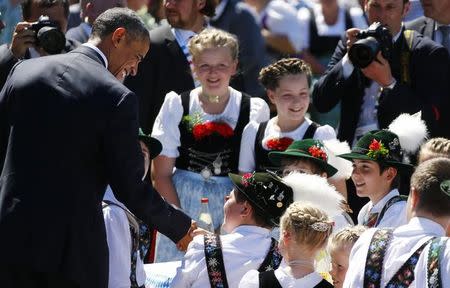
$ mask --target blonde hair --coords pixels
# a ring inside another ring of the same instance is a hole
[[[194,59],[200,55],[204,50],[214,48],[229,48],[231,56],[233,60],[237,60],[238,56],[239,47],[237,38],[233,35],[227,32],[217,29],[211,28],[207,28],[202,31],[191,39],[188,44],[189,51]]]
[[[362,234],[362,233],[366,231],[367,229],[366,227],[361,225],[357,225],[357,226],[346,227],[337,233],[330,239],[329,246],[329,250],[333,250],[338,249],[345,247],[352,247]]]
[[[280,220],[280,225],[281,231],[290,231],[295,235],[294,237],[297,243],[304,245],[312,249],[320,249],[325,245],[332,231],[333,224],[325,212],[316,207],[304,202],[293,202],[287,209]]]
[[[427,160],[434,158],[441,157],[450,158],[450,140],[445,138],[437,137],[438,138],[433,138],[429,140],[421,146],[418,158],[418,163],[421,163]]]

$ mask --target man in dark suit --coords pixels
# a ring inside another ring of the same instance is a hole
[[[16,25],[15,31],[10,45],[6,44],[0,46],[0,88],[3,87],[10,70],[20,59],[28,59],[47,55],[47,51],[36,45],[36,34],[33,30],[29,29],[33,22],[37,21],[41,15],[46,15],[52,21],[58,24],[60,31],[65,33],[67,28],[67,22],[69,11],[69,5],[67,0],[26,0],[21,2],[24,22],[21,22]],[[66,39],[66,44],[61,54],[75,49],[80,43],[70,39]]]
[[[425,36],[442,45],[450,52],[450,0],[421,0],[425,16],[413,21],[406,23],[406,28],[417,31]],[[440,123],[442,134],[445,138],[450,138],[450,126],[447,124],[450,123],[450,75],[449,77],[449,87],[447,90],[447,96],[444,100],[442,106],[444,110],[441,113]]]
[[[449,71],[449,57],[447,52],[443,47],[416,33],[405,32],[402,26],[402,19],[408,11],[409,5],[408,0],[365,0],[365,9],[370,23],[379,22],[387,26],[393,37],[394,45],[391,58],[387,61],[379,52],[376,60],[365,68],[361,69],[354,67],[348,56],[347,52],[356,40],[359,29],[350,29],[346,31],[347,40],[340,41],[325,73],[316,84],[313,91],[313,103],[319,112],[326,112],[330,110],[341,100],[341,115],[338,138],[353,144],[358,137],[371,130],[385,128],[401,113],[414,113],[422,110],[422,118],[426,121],[431,137],[442,134],[437,124],[442,107],[442,101],[447,95]]]
[[[190,90],[199,85],[199,83],[195,83],[192,76],[187,45],[190,38],[201,31],[207,25],[206,16],[210,17],[214,15],[216,3],[214,0],[166,0],[164,4],[165,14],[170,25],[164,25],[155,29],[150,32],[150,37],[152,50],[145,57],[139,67],[139,71],[135,77],[130,78],[125,80],[125,85],[138,95],[139,101],[139,113],[141,126],[146,133],[150,133],[152,129],[154,121],[164,100],[166,94],[171,91],[179,93]]]
[[[243,77],[243,86],[245,92],[253,96],[264,96],[266,92],[258,80],[260,70],[269,63],[265,51],[265,42],[260,32],[260,29],[252,12],[250,7],[245,3],[239,0],[222,0],[216,9],[216,15],[211,18],[210,24],[215,27],[236,35],[239,42],[240,51],[239,52],[239,68]]]
[[[94,24],[90,41],[68,54],[45,57],[23,61],[15,65],[0,95],[0,254],[0,278],[2,287],[108,287],[108,251],[103,220],[101,203],[106,186],[110,185],[117,199],[122,202],[139,218],[156,228],[177,243],[180,249],[185,249],[191,238],[191,232],[195,225],[187,215],[166,203],[149,184],[141,180],[144,170],[143,159],[138,140],[137,100],[136,95],[118,81],[136,73],[138,64],[149,50],[149,34],[139,17],[129,9],[114,8],[100,15]]]
[[[66,34],[66,38],[73,39],[81,43],[87,42],[91,32],[93,23],[99,15],[108,9],[116,7],[127,7],[126,0],[80,0],[80,7],[81,11],[80,16],[82,20],[80,24],[77,26],[69,29]]]

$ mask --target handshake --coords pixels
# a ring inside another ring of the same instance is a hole
[[[184,237],[176,243],[177,249],[183,252],[187,250],[189,243],[194,239],[192,238],[198,235],[203,235],[209,232],[201,228],[198,228],[197,223],[193,220],[192,219],[191,225],[188,231]]]

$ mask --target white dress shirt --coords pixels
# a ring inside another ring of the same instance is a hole
[[[239,172],[251,172],[255,170],[255,141],[257,132],[259,128],[259,123],[254,122],[250,122],[244,129],[242,136],[239,163]],[[297,140],[302,139],[308,128],[312,122],[311,120],[305,117],[305,121],[298,127],[295,130],[287,132],[281,132],[279,127],[277,124],[277,116],[268,121],[262,142],[262,146],[267,150],[266,141],[272,138],[277,138],[288,137]],[[315,139],[323,140],[336,139],[336,134],[333,128],[327,124],[322,126],[318,127],[313,137]]]
[[[415,217],[410,220],[408,224],[399,227],[393,231],[393,237],[386,251],[383,266],[381,280],[381,287],[385,287],[394,275],[407,260],[421,245],[434,236],[444,236],[445,232],[444,228],[436,222],[426,218]],[[365,265],[368,249],[374,233],[377,229],[368,229],[359,239],[354,245],[350,255],[350,263],[343,287],[348,288],[356,288],[363,287]],[[427,262],[429,245],[427,245],[421,255],[415,268],[415,282],[414,280],[409,288],[422,288],[427,287],[426,283],[427,275]],[[441,276],[443,287],[450,287],[450,243],[448,240],[440,261]]]
[[[290,271],[290,267],[286,265],[284,261],[283,261],[278,269],[275,270],[275,276],[280,284],[284,288],[299,287],[306,288],[310,288],[314,287],[320,283],[323,279],[319,273],[315,272],[309,274],[301,278],[296,279],[292,275]],[[256,270],[252,270],[246,273],[239,284],[239,288],[259,288],[259,272]]]
[[[175,158],[179,156],[178,148],[181,144],[180,139],[180,135],[179,124],[182,119],[183,113],[183,109],[180,96],[174,92],[170,92],[166,96],[159,113],[155,120],[152,132],[152,137],[156,138],[162,143],[163,149],[160,154],[168,157]],[[237,124],[240,111],[240,105],[242,97],[242,93],[230,87],[230,97],[226,106],[223,112],[219,114],[208,114],[203,111],[199,98],[199,93],[201,88],[197,88],[191,91],[189,105],[189,114],[201,114],[203,121],[222,121],[227,123],[234,129]],[[269,120],[270,112],[267,104],[262,98],[252,97],[250,101],[250,120],[260,122]]]
[[[271,243],[270,230],[255,226],[244,225],[238,227],[230,234],[220,236],[221,238],[223,258],[229,287],[237,287],[244,274],[253,269],[258,269],[267,255]],[[198,288],[210,287],[204,252],[204,236],[196,236],[193,241],[189,244],[187,252],[182,261],[182,266],[177,269],[177,273],[170,287],[187,287]]]
[[[389,209],[387,209],[383,217],[379,223],[377,227],[379,228],[386,227],[391,227],[395,228],[407,223],[406,206],[406,201],[399,201],[391,206]],[[369,213],[380,213],[383,208],[388,201],[392,198],[399,195],[398,189],[393,189],[386,195],[375,205],[370,201],[365,205],[363,206],[358,215],[358,224],[363,225],[369,218]]]
[[[128,219],[124,210],[114,205],[109,205],[103,209],[104,220],[105,224],[107,240],[109,251],[109,273],[108,288],[121,288],[130,287],[131,283],[130,279],[131,267],[131,256],[132,242],[130,229]],[[139,252],[136,265],[136,280],[139,285],[144,285],[146,278],[143,262],[140,258]],[[109,185],[104,196],[104,200],[110,201],[126,209],[127,209],[123,204],[116,199]]]

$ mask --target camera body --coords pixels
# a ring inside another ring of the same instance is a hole
[[[43,48],[48,54],[59,54],[63,50],[65,46],[66,40],[64,33],[59,29],[59,25],[55,22],[50,20],[48,16],[41,15],[37,22],[32,23],[29,29],[35,31],[36,35],[36,45]]]
[[[355,37],[359,40],[354,43],[351,47],[348,53],[350,59],[354,66],[360,68],[364,68],[366,67],[375,60],[378,53],[380,50],[383,57],[388,60],[390,59],[393,47],[393,43],[392,36],[390,32],[387,27],[378,22],[376,22],[371,25],[365,30],[361,30]]]

